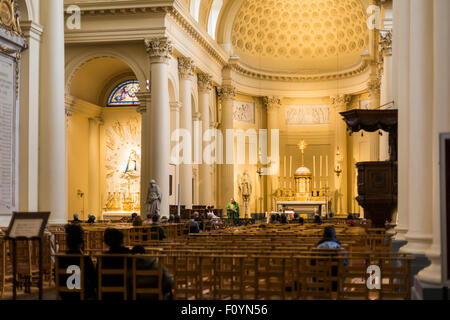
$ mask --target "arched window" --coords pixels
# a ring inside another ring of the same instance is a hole
[[[129,106],[140,105],[139,100],[136,95],[140,91],[139,82],[135,80],[130,80],[132,81],[127,81],[123,82],[116,86],[110,95],[107,102],[107,107],[124,106]]]
[[[190,5],[190,12],[191,14],[197,22],[199,21],[199,17],[200,7],[201,0],[191,0]]]
[[[223,0],[214,0],[212,4],[209,16],[208,23],[208,32],[213,39],[215,39],[216,31],[216,27],[218,18],[223,4]]]

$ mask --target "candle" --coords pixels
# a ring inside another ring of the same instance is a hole
[[[316,158],[317,157],[313,156],[313,175],[314,179],[316,175]]]
[[[323,159],[321,155],[320,157],[320,177],[324,176],[322,174],[322,161]]]
[[[286,156],[284,156],[284,176],[286,179],[286,171],[287,173],[286,168]]]
[[[290,173],[289,177],[292,177],[292,156],[290,156]]]

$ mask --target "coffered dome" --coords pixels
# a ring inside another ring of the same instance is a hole
[[[361,60],[361,53],[368,48],[368,31],[366,23],[367,17],[360,0],[245,0],[238,11],[233,23],[231,37],[234,54],[239,55],[242,63],[257,69],[276,72],[298,73],[298,72],[311,74],[340,71],[357,65]]]

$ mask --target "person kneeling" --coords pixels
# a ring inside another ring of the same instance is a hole
[[[163,300],[173,300],[172,290],[173,284],[173,279],[165,266],[162,266],[162,286]],[[158,270],[159,266],[155,258],[149,257],[142,257],[136,259],[136,270]],[[139,276],[136,280],[136,288],[155,288],[158,286],[157,282],[157,278],[154,276]],[[138,294],[136,298],[138,300],[153,300],[159,298],[154,294]],[[146,254],[146,249],[142,246],[136,246],[131,250],[132,254]],[[130,279],[129,283],[132,283],[132,279]]]

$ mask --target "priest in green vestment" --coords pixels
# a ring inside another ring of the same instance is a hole
[[[239,206],[237,202],[232,198],[228,204],[226,208],[229,222],[230,225],[236,225],[239,219],[240,215],[239,210]]]

